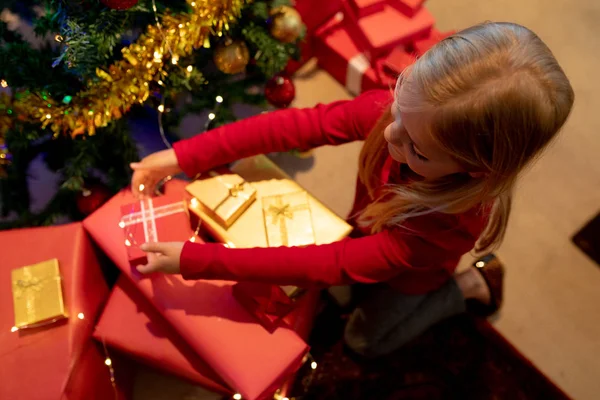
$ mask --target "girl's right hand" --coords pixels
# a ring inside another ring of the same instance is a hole
[[[144,158],[139,162],[131,163],[130,166],[134,171],[132,179],[132,190],[135,196],[139,198],[148,197],[153,194],[158,183],[169,176],[175,175],[181,172],[176,155],[173,149],[169,149],[154,153]]]

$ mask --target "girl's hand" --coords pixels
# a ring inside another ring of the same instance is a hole
[[[134,171],[132,179],[132,190],[135,196],[139,198],[152,195],[158,183],[162,180],[169,176],[177,174],[181,172],[174,150],[170,149],[154,153],[146,157],[139,162],[131,163],[130,166]]]
[[[170,243],[146,243],[139,247],[140,249],[148,253],[148,264],[138,266],[137,270],[143,274],[147,274],[155,272],[160,272],[170,274],[176,274],[180,273],[180,257],[184,243],[182,242],[174,242]]]

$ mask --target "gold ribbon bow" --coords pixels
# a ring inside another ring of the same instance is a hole
[[[266,211],[272,218],[272,224],[275,225],[279,224],[280,231],[282,243],[285,246],[287,246],[289,242],[287,226],[285,222],[286,219],[294,219],[294,212],[297,211],[309,209],[309,205],[307,204],[292,205],[288,203],[284,204],[281,197],[277,196],[275,200],[277,204],[271,204]]]

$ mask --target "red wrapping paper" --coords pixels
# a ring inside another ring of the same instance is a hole
[[[2,262],[0,266],[0,378],[0,399],[115,399],[108,369],[104,363],[104,354],[91,337],[94,323],[108,294],[108,290],[91,244],[80,222],[61,226],[2,231],[0,235],[2,246]],[[60,268],[65,306],[70,318],[54,324],[15,332],[10,331],[14,323],[10,270],[44,261],[53,258],[58,258]],[[83,319],[77,318],[81,312]]]
[[[112,291],[109,299],[94,331],[94,337],[98,340],[143,363],[198,384],[209,390],[229,395],[233,393],[211,367],[204,362],[189,345],[142,294],[128,278],[120,277]]]
[[[391,5],[406,15],[410,17],[414,16],[422,7],[426,0],[390,0],[390,5]]]
[[[385,6],[387,2],[386,0],[347,0],[355,15],[359,17],[362,17],[370,15],[374,13],[383,11]]]
[[[305,342],[290,328],[280,327],[270,334],[235,300],[231,292],[232,282],[220,281],[185,281],[178,275],[155,274],[145,277],[130,268],[118,222],[120,218],[121,206],[135,201],[130,190],[124,190],[112,198],[84,221],[85,228],[102,249],[167,321],[202,359],[233,389],[249,400],[257,399],[275,390],[283,380],[298,368],[308,348]],[[174,180],[165,184],[165,196],[184,196],[186,182]]]
[[[154,308],[127,278],[121,277],[115,285],[94,333],[94,337],[112,347],[144,363],[168,373],[193,382],[213,391],[229,395],[234,393],[195,352]],[[306,293],[297,303],[293,311],[283,321],[306,341],[310,332],[319,297],[319,291],[312,291]],[[282,391],[291,386],[293,376],[282,385]],[[285,395],[288,391],[280,393]]]
[[[234,296],[251,314],[255,316],[268,331],[272,331],[281,325],[282,319],[292,311],[295,306],[295,301],[288,297],[285,293],[279,286],[275,285],[252,282],[240,282],[233,286],[232,291]]]
[[[359,18],[346,2],[344,8],[345,26],[355,43],[372,58],[377,58],[385,54],[395,47],[401,45],[406,45],[416,40],[427,36],[434,24],[434,19],[427,9],[421,7],[411,18],[394,7],[385,5],[382,11]]]
[[[318,59],[319,66],[327,71],[351,93],[357,95],[365,91],[378,88],[387,88],[394,87],[397,75],[390,75],[385,72],[381,60],[375,62],[374,69],[365,54],[360,51],[351,37],[340,13],[339,14],[331,19],[317,31],[314,46],[315,54]]]

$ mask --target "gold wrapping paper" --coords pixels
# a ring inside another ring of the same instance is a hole
[[[299,191],[297,192],[263,197],[262,202],[264,223],[268,247],[291,246],[303,246],[315,243],[315,239],[312,221],[311,209],[308,203],[308,197],[306,191]]]
[[[67,317],[64,304],[58,260],[54,259],[16,269],[11,271],[12,290],[14,303],[15,327],[20,328],[30,327],[44,323],[50,323]]]
[[[230,228],[225,228],[212,218],[198,202],[190,202],[190,210],[202,220],[203,225],[215,238],[231,247],[241,248],[262,247],[268,247],[263,218],[262,201],[260,201],[263,197],[303,191],[303,189],[268,158],[261,155],[242,160],[232,167],[232,172],[238,174],[256,190],[256,197],[260,200],[252,203]],[[307,193],[308,201],[312,215],[315,244],[327,244],[343,239],[353,230],[351,226],[312,196]]]
[[[256,190],[240,176],[235,174],[230,174],[222,175],[214,174],[209,178],[195,181],[187,186],[186,189],[190,194],[200,202],[204,212],[217,222],[224,228],[229,228],[248,207],[253,203],[256,198]]]

